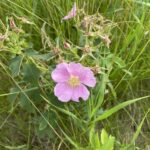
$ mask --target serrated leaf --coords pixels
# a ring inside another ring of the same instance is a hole
[[[38,80],[40,76],[41,72],[36,66],[34,63],[28,63],[23,66],[23,71],[24,81],[28,82],[34,85],[37,85],[38,84]]]
[[[9,67],[11,71],[11,75],[14,77],[18,76],[20,71],[21,65],[22,64],[23,56],[17,56],[11,60],[10,65]]]

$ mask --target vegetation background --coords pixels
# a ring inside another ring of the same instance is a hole
[[[112,28],[110,34],[111,43],[109,51],[114,57],[110,64],[116,64],[111,71],[109,75],[109,85],[104,79],[108,73],[97,75],[98,83],[96,89],[91,90],[91,98],[86,102],[61,104],[53,94],[53,88],[54,84],[51,80],[50,73],[56,64],[48,58],[54,57],[51,53],[52,49],[46,45],[50,44],[53,45],[58,44],[58,39],[61,41],[68,41],[73,45],[79,45],[80,32],[76,28],[75,23],[79,20],[73,19],[62,23],[61,20],[68,12],[72,8],[74,1],[70,0],[0,0],[0,28],[1,36],[9,32],[9,40],[4,42],[1,38],[0,45],[0,149],[31,149],[36,150],[63,149],[87,149],[92,150],[101,148],[103,150],[115,149],[150,150],[150,101],[150,44],[150,4],[149,0],[142,1],[138,0],[76,0],[78,9],[84,8],[86,15],[92,15],[98,13],[115,23],[116,27]],[[24,30],[20,35],[10,31],[9,21],[12,16],[17,26]],[[19,17],[23,17],[28,19],[22,20],[26,24],[20,23]],[[107,53],[107,48],[102,47],[100,50]],[[68,51],[65,55],[65,60],[69,56]],[[24,52],[26,49],[31,50],[28,53]],[[86,64],[93,64],[91,61]],[[110,140],[110,143],[105,142]]]

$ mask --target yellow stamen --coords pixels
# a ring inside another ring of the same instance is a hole
[[[71,87],[75,87],[79,85],[80,85],[80,81],[78,77],[77,76],[73,76],[73,74],[68,81],[68,82]]]

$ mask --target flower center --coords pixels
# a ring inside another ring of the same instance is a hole
[[[79,85],[80,85],[80,81],[78,77],[76,76],[71,75],[70,80],[69,78],[68,82],[71,87],[75,87]]]

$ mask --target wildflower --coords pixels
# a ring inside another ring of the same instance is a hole
[[[93,87],[96,85],[96,78],[95,78],[93,73],[90,69],[90,68],[82,66],[80,63],[76,63],[72,62],[70,63],[64,63],[58,64],[56,68],[52,73],[52,79],[57,83],[54,89],[54,93],[56,97],[57,96],[59,100],[63,102],[67,102],[71,100],[77,102],[78,102],[80,97],[81,98],[84,100],[87,100],[90,94],[86,86]]]
[[[76,16],[77,12],[76,14],[77,8],[76,7],[76,3],[74,3],[73,8],[72,7],[71,11],[69,11],[68,15],[63,18],[62,17],[62,22],[64,20],[68,20]]]

